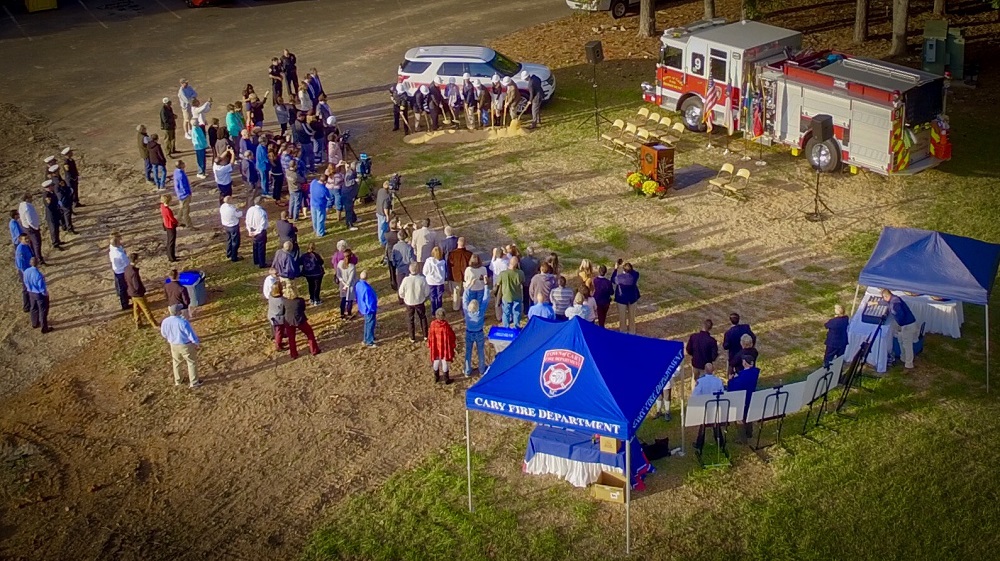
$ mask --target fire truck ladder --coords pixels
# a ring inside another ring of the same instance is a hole
[[[914,84],[919,83],[920,79],[916,74],[883,66],[869,61],[847,58],[842,61],[844,66],[850,68],[882,76],[888,78],[904,81]]]

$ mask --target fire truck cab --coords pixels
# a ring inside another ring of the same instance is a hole
[[[688,130],[705,131],[707,105],[712,124],[741,131],[750,138],[767,146],[777,142],[791,147],[794,155],[803,151],[814,168],[830,172],[844,164],[885,174],[916,173],[950,158],[949,126],[944,111],[946,84],[944,77],[872,59],[858,58],[830,51],[801,51],[801,33],[753,21],[730,23],[717,19],[666,30],[661,39],[662,46],[655,84],[643,83],[644,99],[666,109],[679,112]],[[833,138],[814,138],[812,122],[817,115],[829,115],[833,122]]]

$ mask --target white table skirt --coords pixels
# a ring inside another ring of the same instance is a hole
[[[602,471],[606,471],[622,475],[623,470],[614,466],[610,466],[597,463],[582,462],[543,453],[536,453],[529,462],[524,462],[523,472],[533,475],[545,475],[549,474],[556,475],[577,487],[584,488],[597,481]]]
[[[910,308],[918,324],[925,324],[924,333],[935,333],[960,338],[961,334],[961,326],[964,321],[963,303],[955,301],[941,302],[935,301],[926,296],[908,296],[898,291],[894,291]],[[880,289],[869,287],[861,298],[860,305],[856,310],[850,321],[849,330],[849,342],[846,358],[850,360],[860,347],[861,343],[869,338],[877,326],[861,321],[865,305],[869,298],[880,298]],[[876,368],[876,372],[883,373],[887,370],[888,357],[892,347],[891,327],[888,320],[883,326],[868,356],[867,362]]]

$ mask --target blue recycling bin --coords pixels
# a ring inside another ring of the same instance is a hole
[[[178,276],[178,282],[187,290],[190,300],[190,306],[193,307],[201,306],[207,303],[207,293],[205,285],[205,274],[201,271],[189,270],[180,272]],[[164,283],[170,283],[171,279],[167,278]]]

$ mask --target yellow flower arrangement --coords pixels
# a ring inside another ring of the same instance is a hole
[[[638,172],[633,172],[627,176],[627,182],[629,186],[637,190],[647,179],[644,175]]]
[[[652,196],[658,193],[659,189],[659,185],[656,181],[648,180],[644,182],[643,181],[641,189],[643,193],[648,196]]]

